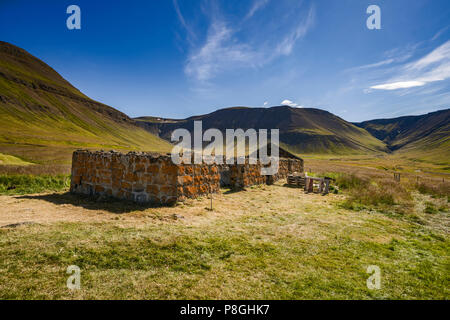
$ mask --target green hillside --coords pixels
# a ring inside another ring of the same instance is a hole
[[[61,77],[57,72],[40,60],[21,49],[5,42],[0,42],[0,153],[12,155],[24,160],[36,163],[69,163],[73,149],[84,148],[128,150],[140,150],[162,152],[170,152],[170,144],[163,140],[135,125],[135,121],[131,119],[126,115],[113,108],[95,101],[86,96]]]
[[[390,119],[380,119],[367,121],[355,124],[365,129],[379,139],[385,142],[388,146],[396,155],[410,158],[416,158],[421,160],[425,160],[437,163],[447,163],[450,158],[450,109],[446,109],[417,116],[408,116]]]

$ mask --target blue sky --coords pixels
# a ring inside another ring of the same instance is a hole
[[[47,63],[88,96],[118,109],[132,116],[151,115],[178,118],[211,112],[219,108],[234,106],[269,107],[283,103],[298,107],[315,107],[327,110],[350,121],[424,113],[450,107],[450,0],[393,0],[385,1],[343,0],[315,1],[283,0],[197,0],[109,1],[63,0],[20,1],[0,0],[0,39],[23,48]],[[68,30],[66,26],[66,7],[76,3],[81,9],[81,30]],[[374,4],[381,8],[381,30],[370,30],[366,27],[367,7]]]

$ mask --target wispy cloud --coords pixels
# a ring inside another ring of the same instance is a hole
[[[207,80],[213,77],[218,73],[232,67],[252,66],[258,59],[258,54],[247,44],[233,41],[233,35],[234,31],[223,22],[216,21],[210,28],[205,44],[195,53],[189,56],[185,69],[187,75],[192,76],[198,80],[203,81]]]
[[[197,37],[189,25],[187,24],[185,19],[182,13],[178,4],[177,0],[173,0],[173,4],[179,20],[182,26],[183,26],[187,33],[188,37],[188,41],[192,44],[192,42],[196,40]]]
[[[369,88],[379,90],[392,90],[416,87],[423,86],[429,83],[446,80],[446,79],[450,78],[450,41],[447,41],[422,58],[402,66],[398,71],[398,75],[383,83],[372,86]]]
[[[185,70],[186,75],[201,82],[205,82],[212,79],[222,73],[237,69],[248,68],[259,68],[269,63],[280,56],[291,54],[297,41],[306,35],[314,23],[314,10],[312,6],[307,10],[302,10],[297,13],[298,18],[289,22],[291,26],[282,35],[277,34],[267,38],[266,33],[271,34],[267,29],[263,32],[258,28],[252,28],[246,29],[258,34],[246,34],[243,38],[242,33],[242,29],[234,23],[225,19],[217,12],[211,16],[205,41],[198,46],[192,47],[186,61]],[[249,20],[257,10],[262,10],[268,1],[261,0],[254,2],[253,6],[246,16]]]
[[[432,38],[431,41],[433,41],[437,39],[446,31],[450,28],[450,24],[449,26],[447,26],[438,31]]]
[[[252,7],[250,9],[244,19],[249,19],[259,10],[266,6],[270,0],[255,0],[253,3]]]
[[[363,71],[371,69],[378,69],[382,67],[390,67],[394,65],[403,63],[410,59],[417,48],[421,44],[408,45],[404,48],[395,48],[384,52],[380,61],[364,65],[353,67],[345,70],[345,72]]]
[[[276,54],[287,55],[291,54],[295,43],[299,39],[306,35],[308,31],[314,23],[314,19],[315,15],[313,6],[311,7],[306,18],[302,22],[297,25],[295,29],[282,40],[278,45],[275,52]]]
[[[391,58],[389,59],[383,60],[375,63],[364,65],[345,70],[347,71],[362,70],[364,70],[373,68],[377,68],[383,66],[388,65],[394,62],[395,60]]]
[[[425,82],[419,81],[401,81],[399,82],[398,82],[383,84],[370,87],[373,89],[386,90],[393,90],[407,88],[422,86],[426,84]]]
[[[407,65],[407,69],[413,70],[414,69],[421,70],[433,64],[437,63],[444,62],[448,63],[448,60],[450,60],[450,41],[447,41],[447,42],[437,48],[427,55],[415,62],[411,63]]]

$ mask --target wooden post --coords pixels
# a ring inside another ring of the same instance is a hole
[[[212,212],[213,208],[213,201],[212,194],[211,181],[209,184],[210,200],[210,209]]]
[[[329,193],[329,187],[330,181],[329,179],[325,179],[325,189],[323,193],[325,195]]]
[[[306,193],[313,192],[313,183],[314,183],[312,178],[308,177],[306,178],[305,189]]]
[[[324,180],[323,177],[320,181],[319,188],[319,193],[322,193],[324,189]]]

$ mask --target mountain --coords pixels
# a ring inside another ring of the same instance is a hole
[[[170,144],[136,125],[136,121],[116,109],[93,100],[86,96],[68,82],[49,66],[24,50],[6,42],[0,42],[0,153],[8,154],[33,162],[44,163],[49,161],[53,163],[58,162],[65,163],[70,162],[73,149],[84,148],[131,150],[170,151]]]
[[[285,105],[269,108],[257,108],[237,107],[221,109],[211,113],[183,119],[169,119],[154,117],[143,117],[132,119],[120,111],[91,99],[74,87],[49,66],[24,50],[8,43],[0,41],[0,163],[69,163],[73,149],[84,148],[169,152],[171,148],[169,142],[172,131],[178,128],[187,128],[192,134],[194,121],[202,120],[203,130],[218,128],[223,132],[227,129],[280,129],[280,144],[289,151],[299,154],[311,153],[334,154],[360,154],[390,152],[411,158],[424,159],[446,163],[450,157],[449,126],[450,108],[425,115],[373,120],[352,124],[326,111],[312,108],[293,108]]]
[[[377,138],[385,142],[390,149],[401,155],[415,157],[422,159],[447,162],[450,157],[450,109],[446,109],[422,115],[414,116],[407,116],[390,119],[377,119],[354,124],[365,129]]]
[[[364,129],[356,126],[326,111],[312,108],[294,108],[286,106],[279,106],[268,108],[258,108],[236,107],[223,109],[204,115],[196,116],[181,120],[152,117],[140,117],[136,119],[143,128],[169,141],[172,131],[178,128],[184,128],[193,133],[194,121],[201,120],[203,129],[216,128],[224,132],[226,128],[233,129],[240,128],[246,130],[250,128],[259,129],[280,129],[280,145],[292,152],[299,154],[306,153],[353,154],[370,153],[384,151],[388,151],[384,143],[374,137]]]

